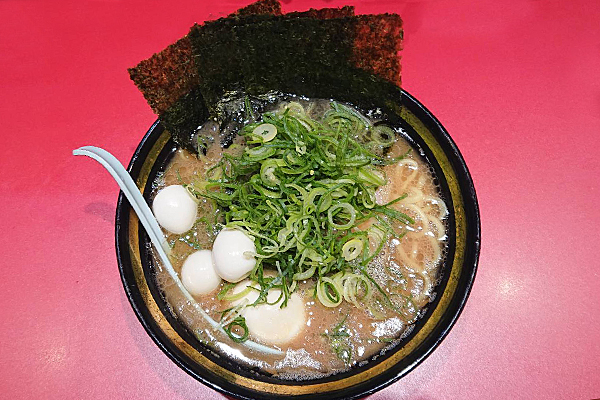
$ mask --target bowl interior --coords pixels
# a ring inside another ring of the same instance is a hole
[[[472,180],[460,152],[445,130],[430,112],[414,98],[404,91],[397,109],[401,126],[406,133],[405,137],[433,168],[442,194],[450,212],[448,220],[448,252],[441,268],[434,301],[427,305],[420,318],[397,346],[381,355],[373,357],[369,362],[344,372],[323,378],[298,382],[279,379],[258,369],[241,365],[199,342],[196,338],[173,313],[164,299],[156,283],[149,239],[122,193],[119,197],[116,219],[116,240],[118,261],[123,284],[130,302],[144,328],[160,348],[179,366],[198,380],[223,393],[240,398],[279,398],[283,397],[340,398],[358,398],[374,392],[390,384],[406,374],[422,361],[444,338],[462,310],[473,283],[479,254],[480,234],[479,212]],[[153,182],[158,173],[164,170],[177,148],[158,120],[148,131],[135,152],[128,169],[147,201],[151,193]]]

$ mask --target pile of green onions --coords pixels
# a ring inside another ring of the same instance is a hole
[[[309,116],[301,104],[292,101],[274,112],[263,113],[261,122],[246,124],[239,133],[245,137],[245,147],[239,156],[227,151],[218,163],[208,171],[206,181],[199,185],[189,185],[189,190],[197,196],[215,200],[220,213],[220,219],[225,227],[242,230],[255,239],[257,263],[249,278],[260,285],[260,294],[254,305],[265,302],[270,288],[280,288],[283,308],[299,281],[314,280],[316,296],[323,305],[334,308],[344,300],[359,306],[369,301],[375,288],[386,295],[367,272],[366,267],[381,250],[390,237],[400,235],[398,228],[414,222],[408,216],[390,207],[398,198],[384,205],[377,205],[375,191],[387,181],[382,166],[397,162],[401,157],[393,158],[385,155],[396,139],[396,132],[385,124],[375,125],[352,108],[332,101],[330,109],[317,119]],[[376,221],[366,230],[357,229],[358,224],[370,219]],[[231,286],[227,286],[221,295],[226,296]],[[374,244],[375,251],[370,250],[369,243]]]

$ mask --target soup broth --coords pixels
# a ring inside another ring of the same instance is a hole
[[[278,354],[267,354],[249,348],[210,326],[189,303],[155,256],[156,281],[172,311],[203,342],[232,358],[285,379],[311,379],[336,373],[366,362],[394,346],[407,334],[434,296],[439,269],[446,252],[446,207],[434,178],[432,169],[403,137],[401,128],[392,126],[394,138],[383,138],[391,143],[372,150],[395,162],[378,167],[385,181],[374,193],[375,201],[409,217],[411,223],[402,223],[392,219],[393,231],[390,235],[377,234],[378,219],[373,217],[359,222],[351,231],[376,232],[364,241],[365,251],[374,255],[363,270],[353,269],[351,261],[347,272],[338,276],[360,275],[356,282],[355,302],[343,300],[336,306],[325,306],[316,294],[319,282],[315,276],[297,282],[292,289],[300,297],[305,309],[305,320],[301,333],[284,345],[270,346],[282,351]],[[195,185],[205,181],[225,155],[240,155],[247,144],[241,136],[236,136],[231,146],[223,148],[221,139],[232,134],[226,128],[221,131],[216,123],[209,122],[201,128],[205,153],[199,156],[178,149],[169,165],[154,183],[155,192],[169,185]],[[192,230],[180,235],[166,233],[172,248],[171,261],[178,274],[187,256],[200,249],[211,249],[216,236],[223,227],[223,209],[212,199],[199,196],[197,220]],[[285,97],[274,102],[267,108],[272,112],[300,111],[321,122],[332,103],[328,100],[311,100]],[[194,297],[202,307],[216,322],[232,316],[225,312],[234,306],[221,295],[229,283],[223,281],[217,290],[207,295]],[[372,126],[384,123],[382,114],[376,110],[359,114]],[[368,302],[362,303],[368,286],[373,293]],[[277,276],[277,269],[265,270],[265,276]],[[261,342],[249,331],[249,339]]]

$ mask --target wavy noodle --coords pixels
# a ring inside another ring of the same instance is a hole
[[[396,246],[396,254],[401,259],[398,261],[402,261],[403,266],[411,272],[418,272],[424,270],[424,263],[422,264],[420,263],[412,257],[407,254],[402,245],[398,245],[400,246]]]
[[[411,192],[409,192],[407,197],[403,199],[398,203],[402,204],[413,204],[421,201],[424,197],[423,192],[417,188],[413,188]],[[403,193],[398,194],[402,196]]]
[[[420,219],[422,229],[420,230],[424,233],[427,232],[429,223],[429,219],[425,213],[422,208],[418,207],[417,205],[413,203],[414,204],[408,204],[404,205],[405,209],[412,211],[414,214],[409,213],[409,215],[414,216],[416,215],[415,222],[416,224]]]
[[[389,201],[398,196],[407,195],[402,200],[395,204],[396,209],[407,214],[414,219],[415,223],[406,227],[407,232],[404,238],[393,246],[395,250],[390,261],[398,264],[402,270],[407,271],[410,275],[409,282],[403,283],[406,288],[416,284],[415,279],[422,281],[423,286],[422,290],[413,290],[411,296],[413,301],[421,306],[427,302],[432,293],[437,266],[443,256],[444,241],[447,237],[446,232],[445,219],[448,214],[447,206],[441,198],[432,193],[431,177],[428,167],[411,158],[406,158],[401,161],[389,171],[390,179],[390,184],[383,196]]]
[[[403,181],[401,186],[399,187],[400,191],[405,191],[409,184],[413,181],[415,177],[418,173],[418,163],[414,160],[408,158],[402,160],[397,163],[395,168],[396,172],[399,176],[403,176],[403,172],[399,172],[407,165],[409,165],[409,167],[412,171],[408,177]]]
[[[436,231],[437,235],[433,235],[435,236],[437,240],[444,240],[446,237],[445,229],[444,225],[440,219],[434,216],[430,216],[429,219],[430,224],[434,226]]]
[[[445,203],[441,198],[433,196],[423,196],[422,200],[426,203],[430,203],[436,205],[439,209],[438,217],[440,218],[444,218],[448,215],[448,211],[447,207]]]
[[[426,185],[429,178],[424,174],[420,174],[420,175],[417,181],[418,182],[418,186],[422,188],[423,187]]]
[[[442,250],[439,241],[440,240],[430,236],[427,236],[427,239],[430,241],[433,252],[433,256],[431,262],[430,267],[432,267],[436,265],[440,259],[442,254]]]
[[[420,276],[423,282],[423,290],[419,291],[417,296],[413,297],[413,301],[420,303],[425,303],[428,298],[431,292],[432,287],[432,283],[428,273],[419,271],[414,273]]]

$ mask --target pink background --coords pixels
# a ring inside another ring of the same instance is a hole
[[[405,21],[404,86],[440,119],[461,149],[473,176],[480,203],[483,236],[479,270],[470,299],[457,324],[439,348],[413,372],[371,399],[539,399],[600,398],[600,220],[599,191],[600,169],[600,3],[593,0],[561,1],[460,1],[406,0],[351,2],[360,13],[398,12]],[[209,2],[197,1],[1,1],[0,8],[0,169],[2,270],[0,281],[0,397],[10,399],[217,399],[223,396],[198,383],[172,363],[143,331],[128,303],[119,278],[114,247],[114,218],[118,187],[101,167],[90,159],[71,157],[72,148],[90,144],[106,148],[127,164],[139,140],[155,118],[125,70],[185,34],[193,22],[222,16],[245,4],[239,1]],[[291,1],[284,4],[284,11],[343,5],[343,1]]]

